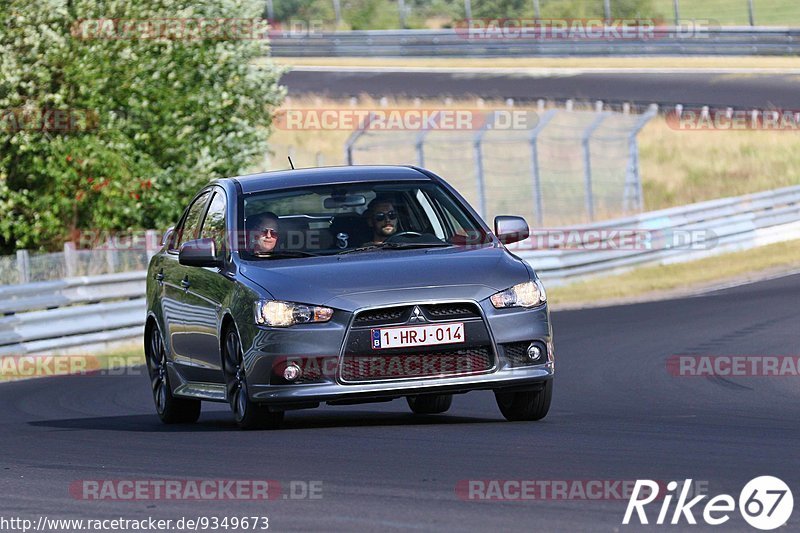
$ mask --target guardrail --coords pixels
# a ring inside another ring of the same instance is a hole
[[[585,225],[560,228],[556,230],[560,235],[573,237],[568,248],[526,249],[526,242],[508,246],[533,266],[542,279],[553,285],[559,285],[587,275],[619,273],[640,266],[693,260],[729,251],[741,250],[785,240],[800,239],[800,185],[775,190],[648,212],[633,216]],[[614,230],[641,231],[648,237],[641,246],[620,247]],[[676,247],[669,239],[678,233],[682,238]]]
[[[118,341],[142,336],[145,313],[145,271],[136,271],[107,275],[78,277],[61,280],[0,287],[0,312],[6,316],[0,317],[0,356],[47,353],[51,351]]]
[[[569,241],[570,248],[556,247],[537,250],[524,250],[525,243],[508,246],[533,266],[548,285],[556,285],[588,276],[616,273],[642,265],[687,261],[727,251],[745,249],[780,241],[800,238],[800,185],[765,192],[672,208],[586,225],[546,230],[579,236]],[[42,353],[141,337],[145,318],[145,271],[130,272],[0,287],[0,311],[6,316],[0,317],[0,356]],[[615,237],[613,231],[639,230],[651,235],[650,246],[604,249]],[[699,237],[676,247],[669,245],[670,236],[679,231]]]
[[[571,38],[543,38],[532,36],[485,38],[472,38],[467,29],[423,30],[371,30],[312,33],[274,37],[270,40],[272,57],[497,57],[522,56],[688,55],[794,55],[800,53],[800,28],[778,27],[736,27],[710,28],[689,32],[676,31],[675,27],[657,27],[645,38],[607,38],[603,39]]]

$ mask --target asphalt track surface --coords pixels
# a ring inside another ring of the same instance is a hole
[[[455,97],[512,98],[523,102],[541,98],[562,101],[569,99],[623,103],[699,106],[732,107],[739,109],[800,109],[800,74],[744,74],[696,72],[662,73],[633,72],[621,73],[589,73],[534,75],[524,73],[411,71],[399,72],[349,70],[345,68],[315,71],[311,66],[284,74],[282,81],[291,96],[313,95],[341,98],[367,94],[374,98],[386,97]]]
[[[666,370],[665,359],[672,354],[800,354],[800,276],[790,276],[692,298],[553,314],[557,346],[556,386],[550,415],[542,422],[507,423],[501,418],[491,393],[476,392],[456,397],[450,413],[426,417],[410,415],[404,401],[289,412],[283,430],[260,432],[237,431],[224,405],[212,403],[195,426],[163,426],[155,416],[145,375],[48,378],[0,385],[2,469],[0,475],[0,515],[26,517],[123,518],[268,515],[272,530],[377,531],[428,530],[489,531],[639,531],[642,527],[620,526],[626,501],[555,501],[491,502],[462,501],[455,494],[456,483],[470,479],[612,480],[693,478],[707,482],[710,494],[737,494],[748,480],[759,475],[778,475],[800,496],[800,390],[797,377],[708,378],[671,376]],[[222,478],[253,479],[323,481],[321,500],[231,501],[84,501],[71,497],[67,488],[78,479]],[[732,513],[730,521],[715,531],[751,530],[738,513]],[[786,530],[796,529],[800,522],[796,508]],[[677,531],[690,529],[685,524],[650,528]]]

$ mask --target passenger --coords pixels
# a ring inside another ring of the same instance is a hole
[[[249,237],[248,242],[250,248],[255,255],[269,254],[274,251],[278,243],[279,218],[273,212],[266,212],[253,216],[252,221],[248,219],[248,233]]]
[[[365,214],[367,219],[367,223],[372,231],[372,241],[365,243],[366,245],[383,243],[388,238],[395,234],[397,231],[399,221],[397,212],[392,201],[386,198],[378,197],[371,201]]]

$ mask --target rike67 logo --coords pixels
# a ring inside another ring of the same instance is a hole
[[[736,510],[737,504],[733,496],[726,494],[717,495],[706,501],[704,506],[698,505],[709,495],[699,495],[689,499],[692,480],[687,478],[680,489],[678,482],[672,481],[667,484],[665,494],[659,494],[660,484],[652,480],[637,480],[630,498],[622,523],[627,526],[635,516],[639,523],[645,525],[649,523],[645,507],[656,500],[663,498],[655,523],[660,525],[667,524],[677,525],[683,522],[694,525],[697,521],[694,512],[702,512],[702,519],[707,525],[723,525],[731,518],[730,514]],[[738,499],[738,509],[744,519],[750,526],[762,530],[773,530],[787,523],[793,511],[793,495],[788,485],[778,478],[770,476],[760,476],[749,481],[742,490]],[[670,519],[670,507],[674,496],[678,497]]]

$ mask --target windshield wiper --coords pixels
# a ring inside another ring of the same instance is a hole
[[[348,250],[344,250],[337,253],[337,255],[348,254],[350,253],[366,251],[376,249],[384,248],[387,243],[380,243],[378,244],[368,245],[355,248]]]
[[[304,251],[296,250],[284,250],[280,251],[260,254],[254,254],[257,258],[262,259],[275,259],[290,258],[311,257],[315,257],[319,255],[314,253]]]
[[[388,243],[384,243],[385,248],[396,249],[424,248],[431,247],[449,247],[454,246],[453,244],[441,242],[413,243],[414,242],[392,242]]]

